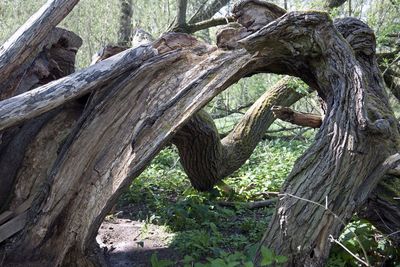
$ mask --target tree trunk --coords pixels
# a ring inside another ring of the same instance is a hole
[[[249,109],[240,121],[230,133],[221,140],[218,132],[211,116],[206,111],[201,111],[191,118],[177,133],[172,140],[178,149],[181,163],[193,187],[201,191],[206,191],[211,189],[215,184],[241,167],[250,156],[259,142],[260,142],[266,131],[275,119],[272,113],[271,108],[275,105],[290,105],[294,103],[303,96],[296,92],[291,78],[285,78],[258,99]]]
[[[132,35],[133,31],[133,27],[132,20],[133,11],[132,0],[120,0],[121,10],[119,30],[118,44],[122,46],[126,46],[130,45],[130,39]]]
[[[260,56],[267,56],[273,54],[276,59],[316,89],[325,103],[327,112],[316,141],[298,161],[284,184],[282,191],[284,198],[279,201],[275,213],[263,240],[263,245],[273,248],[277,254],[286,255],[289,259],[286,266],[322,266],[328,257],[330,246],[329,240],[330,236],[337,238],[345,224],[356,210],[360,208],[388,168],[399,161],[399,125],[390,108],[375,56],[375,38],[368,26],[357,20],[349,18],[337,21],[335,27],[326,14],[317,12],[297,13],[293,12],[281,17],[241,42],[247,50]],[[340,31],[349,43],[345,42],[336,29]],[[261,257],[259,253],[256,262],[260,262]],[[324,201],[328,202],[324,209]],[[320,202],[322,207],[315,204]]]
[[[42,114],[47,122],[36,127],[31,141],[25,140],[24,162],[30,163],[26,168],[19,168],[11,175],[18,185],[7,195],[9,212],[0,214],[0,237],[9,230],[18,234],[6,237],[0,248],[2,263],[7,266],[92,266],[102,264],[101,256],[94,245],[94,238],[100,224],[123,190],[147,165],[156,154],[185,124],[194,114],[216,95],[241,78],[259,72],[284,73],[300,77],[320,94],[325,103],[327,112],[315,143],[297,163],[283,188],[284,199],[280,201],[263,243],[289,258],[287,265],[321,266],[329,253],[328,236],[338,237],[343,225],[366,200],[386,170],[398,161],[399,126],[389,107],[382,80],[374,58],[374,38],[369,28],[353,18],[337,22],[335,27],[325,13],[313,12],[295,12],[287,14],[280,8],[260,1],[241,1],[234,10],[248,37],[240,42],[247,50],[224,51],[201,43],[189,35],[172,33],[165,35],[150,45],[129,50],[86,69],[32,91],[31,101],[25,101],[29,92],[4,101],[0,107],[13,106],[10,112],[16,110],[18,101],[24,103],[17,113],[19,118],[3,127],[10,127],[29,119],[24,126],[33,121],[32,117]],[[95,90],[85,108],[70,100]],[[298,198],[308,199],[317,203],[324,203],[328,197],[328,211]],[[241,151],[247,151],[251,147],[244,138]],[[249,120],[245,123],[257,128],[263,126]],[[68,100],[68,106],[55,110]],[[46,166],[42,166],[37,160],[43,160]],[[12,140],[10,132],[5,140]],[[236,147],[228,148],[234,154]],[[125,66],[118,68],[117,61]],[[242,136],[230,136],[233,140]]]
[[[185,121],[215,95],[246,74],[243,67],[249,59],[249,55],[242,50],[235,53],[221,52],[197,42],[194,38],[181,34],[169,34],[172,36],[165,36],[154,44],[159,52],[138,69],[130,74],[115,80],[103,88],[93,97],[96,101],[89,105],[69,136],[65,141],[45,182],[46,187],[41,187],[36,194],[23,233],[15,237],[11,245],[13,249],[8,249],[5,258],[9,265],[21,262],[28,262],[32,265],[48,266],[63,265],[91,265],[85,256],[90,251],[98,228],[104,217],[122,191],[143,169],[164,144]],[[87,77],[81,76],[82,86],[89,82]],[[174,66],[167,69],[163,66]],[[46,89],[51,92],[51,88]]]
[[[25,94],[31,95],[32,89],[41,85],[60,78],[74,72],[75,58],[77,50],[82,42],[78,36],[70,32],[63,29],[55,28],[39,46],[45,48],[37,54],[29,68],[24,64],[21,65],[24,71],[18,70],[19,75],[10,83],[11,87],[1,87],[10,94],[19,94],[26,92]],[[0,110],[6,110],[1,117],[0,136],[0,182],[2,185],[0,189],[0,211],[4,210],[9,202],[11,190],[16,181],[17,174],[22,166],[30,166],[26,161],[24,154],[44,125],[61,111],[60,109],[45,113],[51,109],[44,109],[40,112],[41,116],[17,126],[13,123],[8,123],[8,118],[15,122],[17,118],[10,118],[14,112],[14,108],[20,108],[23,106],[8,105],[10,99],[0,101]],[[3,126],[13,126],[5,131]],[[33,183],[26,182],[26,186],[31,187]],[[27,103],[32,101],[32,99],[27,99]],[[21,98],[20,94],[15,98]],[[49,167],[44,164],[43,168]]]
[[[15,76],[20,76],[28,66],[32,63],[36,56],[47,42],[43,42],[44,39],[49,36],[48,34],[72,9],[80,0],[49,0],[46,4],[23,25],[19,29],[15,34],[2,45],[0,49],[0,74],[2,78],[0,82],[0,100],[14,95],[15,90],[9,90],[15,88],[8,84],[16,80]]]

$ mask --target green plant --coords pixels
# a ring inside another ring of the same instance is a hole
[[[169,260],[162,260],[158,259],[157,253],[153,253],[150,260],[151,264],[152,267],[168,267],[173,265],[175,263]]]
[[[375,228],[371,224],[364,220],[353,220],[345,229],[339,239],[342,244],[354,254],[364,256],[361,248],[354,236],[355,233],[368,254],[368,258],[372,266],[395,266],[400,264],[400,249],[393,244],[386,238]],[[359,266],[359,265],[355,258],[338,245],[334,245],[332,249],[329,261],[328,262],[328,266]]]

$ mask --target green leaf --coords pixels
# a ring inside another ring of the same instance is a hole
[[[226,263],[224,262],[225,261],[219,258],[213,260],[209,263],[211,263],[211,267],[225,267],[226,265]]]
[[[276,263],[281,264],[287,262],[288,258],[286,256],[278,255],[274,257],[276,258],[275,259]]]
[[[190,263],[194,261],[194,258],[192,256],[186,255],[185,256],[183,260],[184,263]]]
[[[262,248],[261,246],[261,256],[262,254],[261,266],[268,266],[272,264],[273,262],[274,255],[272,251],[272,250],[269,249],[263,246]]]

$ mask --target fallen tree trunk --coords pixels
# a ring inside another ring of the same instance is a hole
[[[20,94],[31,90],[34,88],[74,72],[76,50],[82,43],[81,39],[73,33],[63,29],[56,28],[48,34],[50,35],[38,46],[47,47],[37,54],[30,68],[26,69],[25,64],[20,67],[24,69],[24,73],[13,82],[14,86],[12,91],[16,94]],[[12,188],[15,184],[17,180],[18,171],[24,166],[28,168],[30,164],[26,162],[26,156],[28,148],[41,130],[60,110],[60,109],[45,113],[46,109],[39,113],[43,115],[27,122],[0,132],[0,185],[0,211],[4,210],[8,204],[11,196]],[[22,178],[24,179],[28,188],[33,185],[26,180],[35,179],[33,173],[36,173],[31,169],[31,176]],[[0,101],[0,109],[6,108],[5,104],[8,100]],[[8,112],[12,113],[14,111],[10,110]],[[5,122],[1,120],[0,124]]]
[[[178,41],[179,47],[168,42],[169,36],[164,37],[156,43],[158,51],[166,51],[167,47],[181,48],[155,57],[146,62],[143,66],[128,76],[105,87],[98,93],[97,102],[90,105],[65,143],[45,183],[50,186],[41,189],[38,193],[29,213],[29,220],[22,234],[15,239],[13,245],[19,247],[18,255],[9,250],[6,256],[7,262],[28,262],[32,265],[91,265],[85,255],[92,246],[97,229],[107,212],[114,203],[124,187],[128,185],[132,178],[138,175],[179,126],[216,94],[234,82],[245,74],[243,67],[249,59],[249,55],[243,51],[230,53],[211,50],[194,39],[185,35],[172,34],[174,41]],[[97,260],[97,255],[93,255],[92,260]],[[164,68],[173,64],[173,68]]]
[[[7,239],[1,250],[5,265],[26,264],[33,266],[91,266],[101,263],[101,256],[92,245],[99,225],[122,191],[146,166],[152,158],[179,130],[192,116],[214,96],[242,77],[259,72],[284,73],[300,77],[318,92],[325,102],[327,113],[316,142],[297,163],[281,192],[288,197],[278,202],[278,208],[263,243],[289,258],[288,265],[301,264],[321,266],[329,252],[328,235],[338,236],[343,226],[327,211],[299,199],[308,199],[320,204],[328,196],[328,208],[345,223],[356,209],[360,208],[387,168],[398,161],[399,136],[398,127],[382,89],[383,84],[374,60],[374,44],[370,30],[356,19],[348,21],[349,26],[362,30],[348,40],[352,47],[341,37],[326,14],[315,12],[291,13],[283,15],[281,9],[254,1],[244,1],[237,6],[237,11],[254,12],[246,4],[251,3],[268,9],[263,18],[245,23],[255,33],[240,42],[249,50],[222,51],[197,42],[194,38],[180,34],[168,34],[152,44],[158,54],[149,58],[130,73],[122,75],[97,90],[77,123],[72,119],[73,129],[65,139],[45,177],[41,178],[44,182],[33,194],[34,200],[27,212],[23,212],[18,220],[26,226],[20,234]],[[337,25],[344,37],[349,37],[346,31]],[[90,82],[85,75],[81,87]],[[269,24],[260,30],[254,30],[265,24]]]
[[[43,41],[54,28],[72,9],[80,0],[50,0],[19,29],[16,33],[3,44],[0,49],[0,73],[1,77],[0,86],[0,100],[10,97],[15,93],[7,85],[28,68],[38,53],[48,43]],[[26,66],[21,68],[21,65],[25,65]]]
[[[75,73],[65,78],[47,84],[35,89],[0,102],[0,130],[1,130],[42,114],[59,106],[73,99],[76,99],[89,93],[96,88],[99,88],[111,82],[120,76],[133,71],[138,68],[147,60],[155,55],[156,51],[150,46],[143,46],[120,53],[112,59],[108,59],[81,71]]]

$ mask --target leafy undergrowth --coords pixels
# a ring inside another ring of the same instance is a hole
[[[166,226],[175,236],[170,246],[175,249],[180,256],[180,262],[173,262],[167,259],[159,259],[155,253],[151,258],[151,265],[156,267],[169,266],[253,266],[251,260],[257,247],[257,243],[261,238],[271,218],[273,211],[273,206],[254,209],[250,209],[243,203],[254,201],[264,200],[271,197],[270,192],[277,192],[291,169],[295,161],[307,148],[310,141],[300,141],[296,140],[286,141],[279,139],[261,142],[249,160],[241,168],[225,181],[230,189],[226,191],[227,185],[207,193],[200,193],[193,189],[180,165],[176,150],[171,147],[164,149],[153,161],[143,174],[134,181],[123,197],[121,205],[136,203],[134,211],[132,215],[135,220],[142,220],[148,223]],[[358,255],[362,255],[362,251],[359,245],[355,240],[353,232],[357,234],[368,251],[370,261],[382,265],[385,258],[395,262],[399,252],[371,226],[365,222],[353,221],[339,240],[347,246]],[[336,245],[332,250],[329,266],[359,266],[356,260],[340,247]],[[263,266],[282,263],[287,259],[283,256],[275,255],[269,248],[262,247]]]

